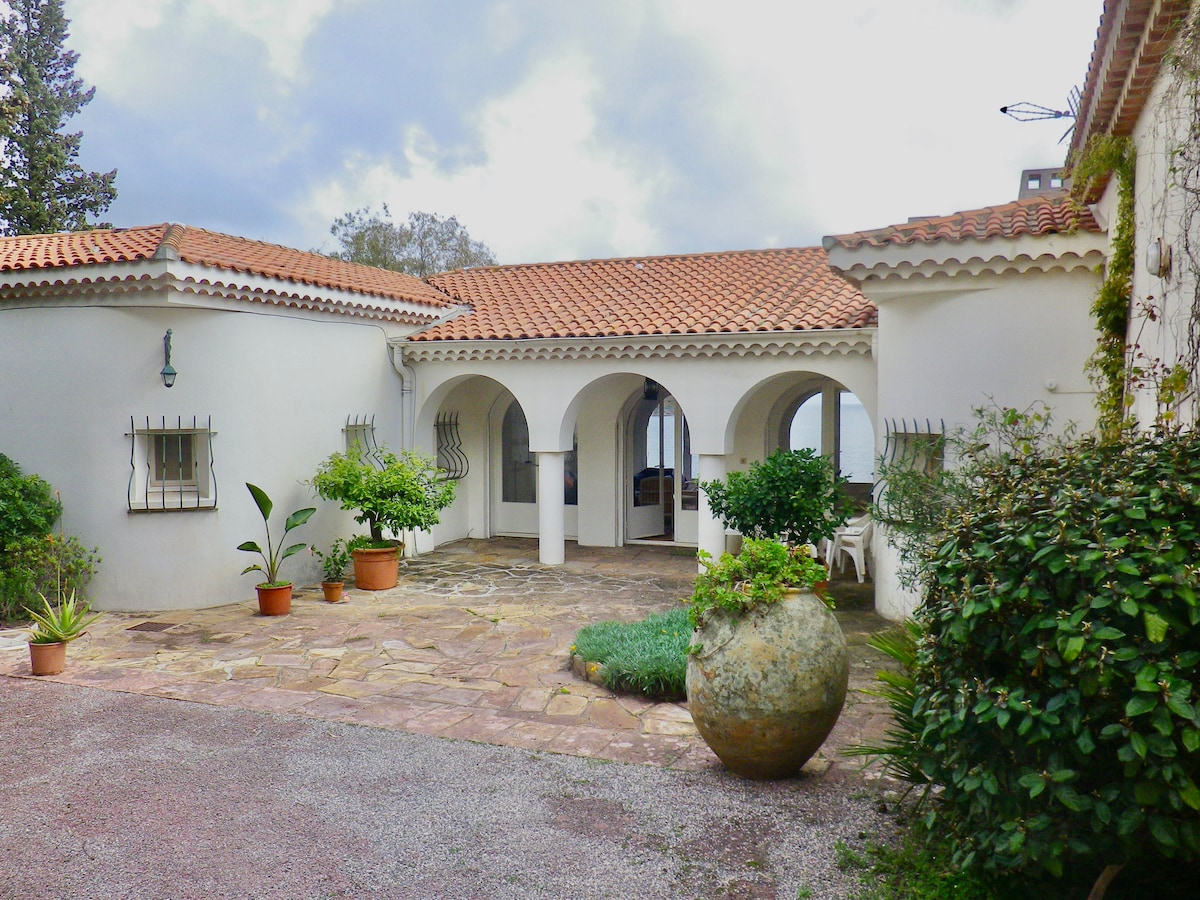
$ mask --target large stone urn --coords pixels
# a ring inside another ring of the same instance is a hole
[[[687,664],[686,687],[690,713],[702,737],[730,771],[751,779],[775,779],[795,776],[826,739],[838,718],[846,697],[849,669],[845,640],[838,622],[825,603],[813,593],[790,589],[780,601],[756,607],[738,617],[716,609],[694,634]]]

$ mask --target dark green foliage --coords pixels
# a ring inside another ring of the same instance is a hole
[[[20,467],[5,455],[0,454],[0,556],[22,538],[31,537],[43,537],[49,534],[62,511],[62,506],[48,483],[36,475],[22,475]]]
[[[406,223],[398,224],[393,221],[387,205],[383,204],[381,213],[373,213],[368,207],[348,213],[335,220],[330,230],[340,245],[340,249],[329,254],[335,258],[406,273],[421,278],[454,269],[497,264],[493,253],[484,243],[472,239],[466,229],[453,217],[446,218],[433,213],[411,212]]]
[[[871,843],[861,853],[840,842],[835,846],[839,869],[857,872],[862,886],[854,895],[855,900],[998,900],[1012,895],[995,885],[985,882],[978,873],[956,867],[951,861],[951,850],[944,839],[928,834],[919,826],[906,833],[897,846]]]
[[[435,460],[416,451],[403,450],[398,454],[384,450],[378,454],[378,465],[364,454],[357,443],[344,452],[335,452],[322,462],[310,485],[321,499],[340,501],[342,509],[358,512],[354,520],[369,527],[371,541],[377,544],[383,541],[383,528],[396,534],[409,529],[427,530],[439,522],[439,513],[454,501],[456,482],[447,478],[444,471],[437,468]],[[350,545],[353,550],[364,545],[354,538]]]
[[[1129,378],[1127,354],[1127,332],[1132,292],[1135,244],[1134,200],[1136,149],[1129,137],[1094,136],[1072,168],[1074,191],[1080,195],[1092,181],[1115,175],[1118,181],[1117,215],[1112,228],[1112,244],[1102,283],[1091,308],[1098,332],[1097,347],[1086,366],[1097,389],[1098,428],[1106,437],[1114,437],[1120,430],[1127,417],[1127,386]]]
[[[74,594],[82,598],[99,562],[98,549],[88,550],[76,537],[54,534],[19,538],[0,557],[0,621],[17,621],[25,618],[25,610],[36,605],[40,596],[52,598]]]
[[[721,609],[736,616],[758,605],[778,602],[789,588],[809,589],[828,578],[828,572],[803,548],[788,547],[776,541],[746,538],[737,557],[725,552],[715,563],[707,552],[699,550],[698,557],[704,570],[696,579],[693,596],[688,603],[692,627],[700,627],[712,610]]]
[[[686,652],[692,633],[687,611],[681,608],[662,613],[653,614],[641,621],[632,623],[608,621],[586,626],[577,633],[573,651],[586,662],[597,662],[605,665],[604,684],[612,690],[640,693],[654,699],[680,701],[686,698]]]
[[[731,472],[725,482],[717,480],[700,483],[700,488],[706,493],[714,516],[746,537],[784,539],[794,544],[814,543],[821,538],[831,538],[836,528],[845,523],[850,511],[850,501],[844,490],[845,480],[836,476],[830,459],[808,448],[794,451],[778,450],[763,461],[752,463],[747,472]]]
[[[956,862],[997,872],[1095,872],[1110,864],[1163,857],[1193,860],[1200,854],[1200,727],[1194,697],[1200,666],[1200,434],[1124,435],[1108,443],[1092,438],[1045,448],[1036,446],[972,459],[969,497],[951,507],[936,545],[923,562],[926,601],[917,614],[926,635],[918,647],[915,714],[923,721],[919,768],[945,791],[929,815],[929,828],[954,840]]]
[[[4,148],[4,162],[0,172],[0,229],[7,235],[48,233],[89,228],[89,219],[105,212],[115,198],[115,170],[106,174],[85,171],[77,162],[82,133],[62,134],[65,123],[93,99],[94,88],[85,90],[82,81],[73,74],[78,55],[63,48],[68,29],[61,0],[9,0],[9,14],[0,21],[0,54],[5,62],[0,68],[0,93],[15,99],[16,114],[0,121],[0,140]]]

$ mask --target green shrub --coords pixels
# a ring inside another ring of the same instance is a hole
[[[956,863],[997,872],[1077,873],[1159,856],[1191,861],[1200,856],[1200,722],[1193,694],[1200,674],[1200,434],[1124,435],[1109,444],[1092,438],[1049,446],[1029,444],[973,457],[961,499],[948,505],[937,543],[920,565],[926,598],[917,615],[926,635],[919,643],[914,712],[923,723],[918,761],[922,772],[944,790],[926,821],[931,831],[951,837]]]
[[[774,540],[745,539],[738,555],[723,553],[715,563],[710,554],[699,550],[698,558],[704,570],[696,579],[693,595],[688,602],[690,621],[694,628],[701,626],[712,610],[718,609],[738,615],[761,604],[779,602],[788,588],[809,589],[828,578],[828,572],[805,548],[785,546]]]
[[[18,465],[6,456],[0,453],[0,554],[4,553],[13,543],[23,538],[49,535],[62,511],[62,506],[48,483],[36,475],[23,476]]]
[[[836,476],[830,459],[808,448],[794,451],[778,450],[763,461],[752,463],[747,472],[732,471],[725,482],[718,480],[699,483],[707,496],[714,516],[746,537],[758,538],[785,539],[794,544],[814,543],[821,538],[830,538],[836,528],[844,524],[849,514],[850,502],[844,490],[845,480]]]
[[[685,699],[686,654],[692,631],[686,610],[681,608],[662,613],[653,614],[641,621],[632,623],[608,621],[586,626],[577,633],[573,651],[586,662],[597,662],[604,665],[604,684],[612,690],[641,693],[651,698],[677,701]]]
[[[27,537],[17,540],[0,557],[0,620],[21,621],[27,618],[26,609],[36,607],[41,595],[50,598],[64,597],[73,593],[82,598],[99,561],[97,549],[89,550],[75,537],[56,534],[39,537]]]

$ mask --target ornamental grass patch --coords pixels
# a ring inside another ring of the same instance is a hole
[[[681,701],[685,698],[686,652],[692,633],[687,610],[682,607],[662,613],[652,614],[643,620],[631,623],[607,621],[586,626],[577,633],[573,652],[586,662],[600,663],[603,667],[604,685],[613,691],[638,693],[657,700]]]

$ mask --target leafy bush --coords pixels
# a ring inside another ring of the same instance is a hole
[[[632,623],[608,621],[586,626],[577,633],[573,651],[586,662],[597,662],[604,665],[604,684],[612,690],[637,692],[654,699],[680,701],[686,698],[686,652],[692,633],[687,611],[681,608],[662,613],[653,614],[641,621]]]
[[[397,534],[408,529],[428,530],[438,523],[440,511],[452,504],[455,494],[455,482],[447,478],[434,459],[413,450],[403,450],[398,454],[385,450],[380,452],[378,466],[355,444],[345,452],[335,452],[322,462],[310,485],[322,499],[340,501],[342,509],[356,511],[355,521],[368,526],[372,543],[383,543],[383,528]]]
[[[30,537],[43,537],[51,532],[62,511],[62,506],[48,483],[36,475],[23,476],[18,465],[5,455],[0,454],[0,554],[4,554],[14,542]]]
[[[918,647],[914,712],[923,723],[918,758],[921,771],[944,791],[927,820],[930,830],[952,836],[956,862],[1000,873],[1043,870],[1055,876],[1156,856],[1194,860],[1200,855],[1200,724],[1193,694],[1200,670],[1200,434],[1124,435],[1109,444],[1091,438],[1048,446],[1032,442],[970,459],[960,501],[949,503],[937,542],[920,564],[926,597],[917,615],[925,634]]]
[[[27,618],[26,609],[37,606],[40,596],[55,598],[75,594],[83,598],[86,587],[100,562],[97,549],[88,550],[76,537],[59,534],[40,537],[25,537],[15,542],[0,557],[0,620],[17,621]]]
[[[707,552],[699,550],[698,557],[705,570],[696,579],[693,595],[689,602],[689,616],[693,627],[699,627],[712,610],[719,609],[738,615],[758,605],[778,602],[789,588],[807,589],[827,579],[829,573],[803,548],[792,548],[771,540],[746,539],[737,557],[725,552],[715,563]]]
[[[784,539],[794,544],[814,543],[821,538],[830,538],[836,528],[845,523],[850,509],[850,501],[844,490],[845,480],[836,476],[830,459],[810,449],[789,451],[778,450],[763,461],[752,463],[747,472],[731,472],[725,482],[717,480],[699,483],[707,496],[714,516],[746,537]]]

